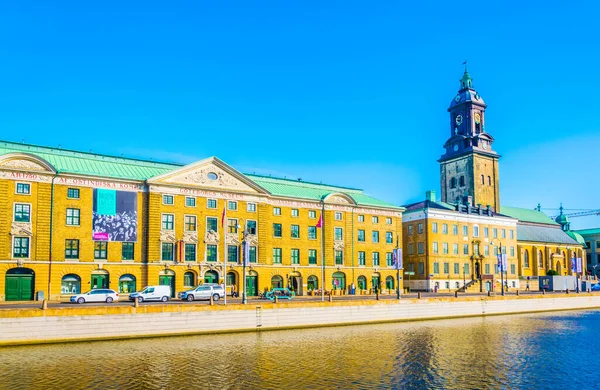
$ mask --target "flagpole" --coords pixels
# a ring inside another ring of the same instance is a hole
[[[321,281],[322,279],[321,296],[323,303],[325,299],[325,292],[324,294],[326,284],[325,283],[325,247],[324,220],[324,203],[325,202],[321,201],[322,205],[321,216],[320,221],[321,219],[321,241],[322,263],[322,275]]]
[[[400,260],[399,256],[400,254],[398,250],[399,246],[398,233],[397,235],[397,241],[395,253],[396,261],[397,279],[397,299],[401,299],[400,290]]]
[[[223,262],[224,276],[223,274],[224,282],[224,305],[228,304],[227,303],[227,283],[226,279],[227,273],[227,253],[226,232],[225,225],[227,204],[227,200],[225,200],[224,203],[224,207],[222,220],[223,238],[223,245],[224,251]]]

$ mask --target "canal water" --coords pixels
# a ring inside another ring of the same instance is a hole
[[[600,389],[598,357],[599,347],[600,311],[579,311],[482,318],[280,331],[257,333],[81,343],[39,346],[0,348],[0,389],[306,389],[434,389],[476,389],[487,388],[542,389]]]

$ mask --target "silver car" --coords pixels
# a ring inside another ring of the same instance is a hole
[[[194,289],[180,293],[180,299],[189,301],[200,300],[209,300],[212,295],[213,301],[217,301],[225,295],[223,286],[219,285],[209,285],[205,284],[199,286]]]
[[[116,291],[109,289],[92,289],[90,292],[74,295],[70,297],[70,302],[82,304],[86,302],[102,302],[111,303],[118,300],[118,294]]]

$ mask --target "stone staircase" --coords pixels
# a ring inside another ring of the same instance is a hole
[[[479,281],[477,280],[472,280],[465,285],[467,286],[462,287],[457,290],[457,292],[462,293],[476,293],[480,292],[480,288]]]

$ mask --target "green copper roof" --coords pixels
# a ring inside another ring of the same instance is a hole
[[[583,236],[590,235],[600,235],[600,228],[590,228],[592,229],[588,229],[576,230],[575,232]]]
[[[269,191],[272,195],[285,197],[300,198],[311,200],[320,200],[326,195],[337,192],[346,194],[353,198],[357,204],[361,205],[392,208],[400,208],[400,207],[377,199],[364,194],[360,189],[342,187],[285,179],[262,176],[258,175],[246,174],[246,176],[257,184]]]
[[[532,209],[516,208],[518,207],[501,206],[500,211],[501,214],[517,219],[521,222],[526,222],[539,223],[552,225],[556,225],[558,224],[545,214],[539,211]]]
[[[144,180],[167,172],[180,167],[182,165],[155,162],[96,154],[62,149],[7,142],[0,142],[0,155],[11,153],[29,153],[43,159],[49,163],[57,170],[62,173],[67,173],[132,180]]]
[[[574,240],[583,245],[585,245],[585,241],[583,237],[579,233],[572,231],[566,231],[565,233]]]

